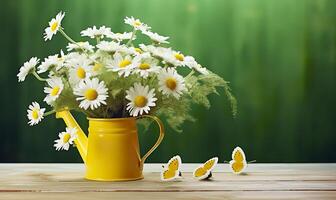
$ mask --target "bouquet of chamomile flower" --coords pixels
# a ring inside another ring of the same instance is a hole
[[[236,102],[230,91],[226,81],[221,78],[196,62],[194,58],[166,46],[169,42],[167,37],[162,36],[152,31],[150,27],[139,20],[132,17],[125,17],[124,22],[132,27],[131,32],[118,33],[112,32],[111,28],[103,26],[99,28],[95,26],[81,31],[81,36],[90,38],[91,41],[77,42],[67,35],[61,24],[65,14],[61,12],[49,22],[49,26],[45,29],[44,40],[51,40],[53,36],[59,33],[69,41],[66,54],[61,50],[59,54],[50,55],[41,62],[38,58],[33,57],[20,68],[18,75],[19,82],[24,81],[27,75],[31,74],[38,80],[45,83],[44,92],[46,96],[43,101],[53,108],[48,112],[35,101],[29,106],[28,113],[29,125],[36,125],[46,116],[65,109],[79,111],[92,118],[118,118],[135,117],[147,114],[164,116],[170,126],[178,131],[180,126],[185,120],[194,120],[190,113],[192,103],[201,104],[209,108],[208,94],[217,93],[217,88],[222,87],[231,104],[233,113],[236,114]],[[148,40],[148,44],[139,44],[136,37],[143,37]]]

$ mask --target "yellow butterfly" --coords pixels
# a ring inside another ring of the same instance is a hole
[[[182,175],[180,171],[181,164],[182,164],[180,156],[176,155],[170,159],[165,167],[163,167],[163,171],[161,173],[161,180],[164,181],[168,181],[177,179],[182,177]]]
[[[203,164],[196,168],[193,173],[193,177],[199,180],[201,180],[208,179],[212,177],[212,173],[211,172],[214,167],[215,167],[218,162],[218,157],[215,157],[210,159]]]
[[[245,154],[241,148],[239,147],[237,147],[233,150],[232,155],[232,160],[229,162],[231,171],[235,174],[241,174],[246,169],[247,165]]]

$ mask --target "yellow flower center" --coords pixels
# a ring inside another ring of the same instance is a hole
[[[71,137],[72,136],[68,133],[66,133],[63,137],[63,143],[65,143],[69,142],[69,141]]]
[[[100,63],[95,63],[93,67],[93,71],[97,72],[98,71],[102,68],[102,64]]]
[[[35,108],[32,112],[32,118],[36,120],[37,118],[38,120],[39,114],[37,108],[36,110]]]
[[[141,24],[141,22],[139,21],[135,21],[134,24],[134,26],[140,26]]]
[[[135,106],[138,107],[144,107],[146,105],[148,101],[146,97],[144,96],[137,96],[134,101]]]
[[[57,86],[53,88],[50,93],[51,96],[56,96],[58,93],[60,89],[61,88]]]
[[[78,67],[77,72],[76,71],[78,78],[83,79],[86,77],[86,73],[84,69],[82,67]]]
[[[97,91],[94,89],[87,89],[84,95],[86,99],[92,101],[96,99],[97,99],[98,95]]]
[[[179,53],[176,53],[175,56],[176,59],[180,61],[183,61],[184,59],[184,55]]]
[[[134,48],[136,52],[140,53],[141,55],[142,51],[140,48],[139,48]]]
[[[139,67],[141,70],[145,70],[150,69],[150,65],[147,63],[141,63],[139,66]]]
[[[51,25],[50,29],[51,27],[51,31],[55,32],[54,31],[58,28],[58,22],[56,21]]]
[[[166,86],[171,90],[175,90],[177,85],[176,79],[172,78],[168,78],[167,80],[166,78]]]
[[[123,68],[131,64],[131,61],[127,59],[125,59],[120,62],[119,63],[119,67],[122,68]]]

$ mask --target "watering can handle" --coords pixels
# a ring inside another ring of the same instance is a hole
[[[159,136],[156,142],[145,155],[141,158],[140,165],[140,166],[142,170],[145,161],[150,154],[159,146],[162,141],[164,137],[164,127],[162,122],[158,117],[150,115],[143,115],[139,117],[136,119],[144,118],[146,117],[152,119],[157,122],[160,131]]]

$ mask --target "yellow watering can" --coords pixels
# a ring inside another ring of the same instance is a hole
[[[68,127],[75,127],[77,130],[77,139],[74,140],[76,146],[86,166],[86,173],[85,178],[90,180],[105,181],[125,181],[142,179],[143,177],[142,173],[143,165],[146,159],[160,144],[164,136],[164,130],[162,122],[156,116],[144,115],[140,117],[149,117],[158,123],[160,130],[160,135],[154,145],[142,158],[140,154],[136,122],[137,118],[132,117],[128,118],[113,118],[109,119],[99,118],[88,118],[89,122],[89,133],[87,137],[69,111],[65,110],[56,113],[56,118],[62,118]]]

